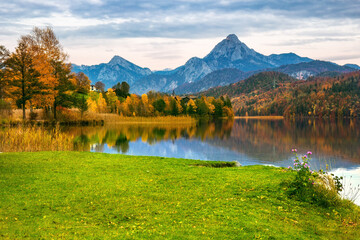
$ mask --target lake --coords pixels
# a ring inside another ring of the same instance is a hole
[[[291,166],[294,158],[291,149],[296,148],[299,154],[304,154],[308,151],[312,151],[311,167],[315,169],[327,169],[337,175],[345,178],[347,193],[351,195],[350,190],[352,186],[360,184],[360,122],[353,120],[332,121],[320,120],[291,121],[283,120],[235,119],[237,120],[208,123],[203,123],[195,125],[177,124],[173,125],[161,124],[120,124],[101,127],[71,127],[63,130],[73,135],[75,139],[76,149],[80,150],[118,154],[155,156],[224,161],[236,161],[243,165],[261,164],[285,167]],[[359,198],[356,204],[360,203]]]

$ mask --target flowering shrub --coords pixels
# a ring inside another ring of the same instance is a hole
[[[294,152],[295,158],[293,161],[293,167],[289,166],[288,169],[293,169],[297,171],[297,174],[294,182],[293,183],[294,186],[298,189],[306,187],[309,187],[315,184],[316,178],[318,177],[318,173],[315,171],[310,170],[310,167],[309,162],[311,158],[312,152],[308,151],[306,155],[299,157],[297,153],[297,149],[292,149],[293,154]]]
[[[300,156],[297,153],[297,149],[291,149],[295,156],[295,158],[293,161],[293,166],[288,167],[289,170],[293,170],[297,172],[295,179],[291,182],[289,190],[290,195],[296,195],[300,200],[314,202],[320,205],[325,206],[331,206],[335,205],[339,203],[340,198],[338,194],[342,190],[342,185],[339,178],[329,174],[321,170],[317,172],[310,169],[310,163],[312,152],[308,151],[306,155]]]

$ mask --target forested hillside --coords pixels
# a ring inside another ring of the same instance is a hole
[[[305,81],[298,81],[284,74],[274,72],[262,73],[257,74],[243,81],[224,87],[213,88],[203,93],[208,96],[214,96],[227,95],[232,98],[233,108],[236,115],[244,116],[265,115],[282,115],[286,117],[327,117],[331,118],[344,117],[360,117],[360,72],[358,71],[334,77],[312,77]]]

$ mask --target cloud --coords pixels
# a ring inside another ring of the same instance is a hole
[[[355,59],[359,59],[360,58],[360,54],[350,54],[346,55],[342,55],[334,56],[329,56],[328,59],[331,59],[333,61],[340,61],[338,60],[342,61]]]
[[[335,38],[326,37],[322,37],[320,38],[306,38],[294,39],[287,41],[281,41],[271,45],[276,46],[286,46],[301,45],[299,44],[304,45],[316,43],[329,42],[347,42],[355,40],[352,38],[339,38],[341,37]]]
[[[260,41],[264,45],[286,49],[300,50],[314,45],[318,46],[322,43],[337,45],[342,52],[341,46],[349,43],[354,46],[356,41],[360,45],[359,37],[360,33],[360,1],[346,0],[339,1],[331,0],[225,0],[158,0],[154,1],[142,0],[66,0],[60,1],[42,0],[14,0],[0,2],[0,22],[1,26],[0,37],[6,46],[13,46],[20,35],[29,33],[33,26],[52,26],[62,42],[68,43],[67,47],[75,49],[75,47],[87,49],[98,47],[100,43],[120,39],[154,39],[149,41],[154,45],[147,44],[147,49],[162,48],[161,56],[172,58],[182,54],[176,51],[166,54],[165,51],[174,50],[169,44],[165,46],[158,45],[152,40],[167,38],[177,46],[182,45],[176,41],[184,40],[183,46],[188,46],[187,39],[202,39],[208,42],[212,39],[222,38],[231,33],[237,34],[240,40],[251,39],[247,44],[256,46]],[[107,49],[119,50],[119,46],[108,46]],[[144,54],[148,54],[146,48],[141,48]],[[183,56],[180,61],[186,61]]]
[[[88,36],[92,38],[105,36],[111,38],[146,37],[189,38],[205,38],[223,36],[229,33],[238,33],[243,36],[256,32],[270,32],[275,30],[300,29],[311,23],[313,28],[317,29],[317,24],[330,20],[336,25],[357,25],[355,30],[359,31],[360,1],[345,0],[341,1],[325,0],[312,1],[308,0],[303,1],[273,0],[268,1],[262,0],[235,0],[175,0],[171,1],[165,0],[159,0],[151,2],[147,0],[95,0],[87,1],[83,0],[77,1],[65,0],[60,2],[54,1],[16,0],[10,3],[6,2],[0,3],[0,21],[5,25],[14,23],[21,24],[25,27],[50,25],[55,27],[62,37],[81,36]]]

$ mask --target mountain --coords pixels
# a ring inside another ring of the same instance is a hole
[[[174,90],[176,94],[195,93],[199,92],[204,91],[212,87],[220,86],[224,86],[244,79],[249,76],[250,76],[251,72],[244,72],[234,68],[224,68],[226,69],[222,69],[214,71],[208,74],[204,77],[198,81],[191,83],[186,83],[178,87]]]
[[[256,92],[256,94],[273,89],[277,88],[285,83],[291,83],[297,81],[296,79],[286,74],[278,72],[272,72],[262,72],[255,74],[244,80],[225,86],[212,88],[204,92],[201,92],[201,95],[219,97],[223,95],[226,95],[230,97],[234,97],[243,94],[247,94],[252,92]]]
[[[290,75],[298,79],[306,79],[311,76],[315,76],[321,74],[324,76],[334,76],[341,73],[353,71],[360,66],[349,64],[341,66],[330,62],[314,61],[309,58],[299,56],[293,53],[276,54],[272,54],[268,56],[263,55],[248,47],[245,43],[241,42],[235,34],[230,34],[215,46],[210,53],[203,58],[194,57],[189,59],[185,64],[173,70],[165,70],[153,72],[147,68],[142,68],[118,56],[114,56],[109,63],[104,63],[97,65],[90,66],[80,65],[73,65],[73,71],[78,72],[82,71],[87,75],[93,83],[100,81],[106,84],[106,88],[112,87],[118,82],[125,81],[129,83],[130,87],[130,92],[140,94],[153,90],[163,92],[172,92],[174,89],[176,93],[191,93],[205,90],[212,87],[226,85],[246,78],[261,71],[279,71]]]
[[[98,81],[104,82],[106,89],[111,87],[118,82],[126,81],[132,87],[139,79],[152,73],[150,69],[146,68],[142,68],[130,62],[119,56],[114,56],[108,63],[104,63],[97,65],[88,66],[84,65],[79,66],[74,64],[72,65],[74,73],[80,72],[84,72],[89,78],[93,84]]]
[[[332,76],[343,73],[351,72],[355,71],[355,69],[347,66],[341,66],[331,62],[315,60],[315,61],[284,65],[277,68],[269,69],[272,71],[276,71],[280,72],[285,73],[297,79],[303,80],[308,78],[312,76],[322,75],[323,76]]]
[[[317,60],[315,61],[307,62],[303,62],[295,64],[283,65],[277,68],[272,68],[254,71],[247,72],[243,72],[239,70],[235,69],[224,69],[218,70],[208,74],[200,80],[196,82],[183,84],[175,89],[176,94],[193,93],[204,91],[213,87],[224,86],[244,79],[254,74],[261,72],[274,71],[281,72],[287,74],[296,79],[303,80],[313,76],[322,76],[335,77],[340,75],[344,73],[355,71],[355,69],[347,66],[342,66],[329,62],[321,61]],[[235,70],[240,71],[236,72]]]
[[[293,53],[281,54],[274,54],[267,56],[261,54],[252,49],[248,48],[246,44],[241,42],[235,34],[230,34],[227,38],[218,43],[212,51],[203,59],[211,69],[236,68],[242,71],[253,71],[263,69],[276,67],[280,66],[284,64],[288,64],[312,61],[308,58],[304,58],[300,57]]]
[[[360,66],[355,64],[345,64],[344,66],[352,68],[359,70],[360,70]]]
[[[279,54],[274,54],[267,56],[261,54],[250,48],[244,43],[241,42],[235,34],[229,34],[226,38],[216,45],[212,51],[208,55],[203,58],[194,57],[190,59],[183,65],[171,71],[162,71],[154,73],[139,80],[137,84],[130,89],[136,93],[140,94],[152,90],[168,92],[181,86],[182,85],[197,82],[208,74],[214,71],[226,68],[234,68],[244,72],[255,71],[265,69],[278,67],[284,64],[293,64],[303,62],[309,62],[313,60],[301,57],[293,53]]]

